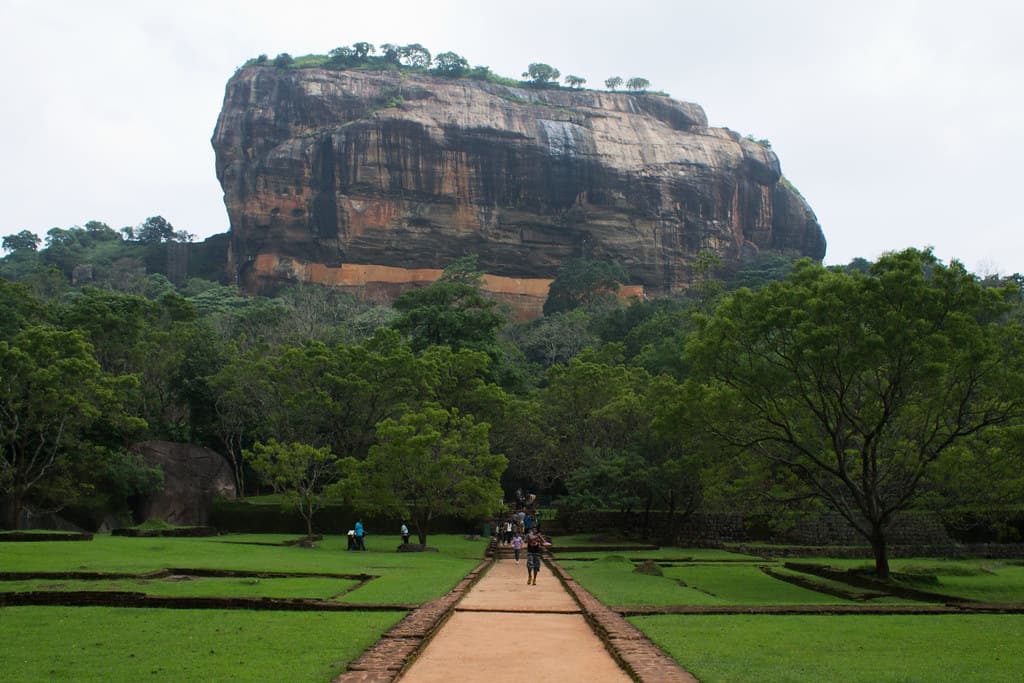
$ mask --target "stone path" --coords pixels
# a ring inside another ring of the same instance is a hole
[[[333,683],[414,683],[478,681],[489,683],[520,682],[525,679],[565,682],[616,683],[629,681],[697,683],[695,679],[619,614],[599,602],[551,560],[546,560],[536,586],[526,584],[525,560],[519,564],[510,559],[482,562],[446,596],[424,604],[410,613],[335,679]],[[499,557],[506,552],[497,548]]]
[[[599,683],[628,682],[633,680],[617,663],[590,627],[580,608],[548,568],[542,569],[536,586],[526,584],[525,561],[517,565],[513,560],[499,560],[458,605],[454,613],[400,680],[404,683],[424,683],[462,681],[486,681],[490,683],[520,683],[525,680]]]

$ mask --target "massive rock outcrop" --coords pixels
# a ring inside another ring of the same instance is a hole
[[[696,254],[705,249],[717,253],[728,267],[764,249],[823,258],[826,240],[808,204],[783,178],[774,152],[725,128],[709,128],[702,108],[659,95],[519,87],[400,71],[347,71],[249,66],[238,71],[230,81],[212,142],[231,224],[230,262],[241,284],[249,291],[260,291],[286,278],[351,287],[367,297],[391,298],[404,288],[431,281],[455,258],[475,252],[486,275],[484,286],[528,317],[538,313],[560,263],[574,257],[613,259],[626,267],[632,279],[630,292],[656,296],[688,287]]]

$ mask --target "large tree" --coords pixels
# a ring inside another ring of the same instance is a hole
[[[245,458],[265,481],[273,485],[275,490],[282,494],[286,506],[296,508],[306,523],[307,539],[313,539],[313,515],[327,503],[329,487],[338,481],[343,461],[350,469],[355,461],[348,459],[341,461],[327,447],[315,448],[307,444],[297,443],[283,444],[272,440],[265,444],[256,442],[252,450],[244,451]]]
[[[460,76],[469,70],[469,63],[465,58],[453,52],[445,52],[437,55],[434,59],[434,71],[443,75],[450,76]]]
[[[504,456],[491,453],[488,441],[489,424],[476,422],[471,416],[429,404],[418,410],[408,412],[398,420],[384,420],[377,428],[378,443],[371,448],[369,457],[364,464],[356,502],[366,509],[406,517],[412,521],[420,543],[425,545],[432,520],[441,515],[457,515],[469,518],[492,514],[502,497],[500,477],[508,462]]]
[[[528,70],[522,74],[522,78],[529,78],[536,85],[542,87],[546,86],[552,83],[556,85],[561,74],[559,70],[545,63],[532,63],[528,65]]]
[[[23,510],[36,493],[75,469],[75,461],[94,450],[88,432],[101,422],[108,419],[129,423],[120,404],[134,377],[116,378],[104,376],[81,332],[58,330],[47,326],[27,326],[8,341],[0,341],[0,494],[10,498],[9,523],[17,528]]]
[[[884,256],[866,274],[834,272],[803,261],[789,279],[755,292],[742,289],[724,301],[687,346],[688,362],[704,375],[689,382],[690,425],[765,467],[768,477],[787,477],[791,495],[810,495],[840,514],[871,544],[878,576],[889,577],[887,532],[895,514],[912,506],[920,495],[924,478],[943,457],[954,457],[958,446],[992,427],[1009,423],[1022,415],[1022,339],[1020,326],[1004,322],[1012,289],[985,289],[957,261],[945,266],[930,251],[909,250]]]
[[[2,237],[2,250],[14,253],[21,251],[37,252],[41,240],[36,234],[27,230],[23,230],[17,233]]]
[[[626,81],[626,87],[631,90],[636,91],[644,91],[650,86],[650,82],[648,79],[640,77],[633,77]]]
[[[545,315],[563,311],[569,311],[579,307],[589,308],[601,303],[615,300],[621,284],[627,281],[628,275],[623,267],[614,262],[581,258],[571,260],[562,265],[550,286],[548,296],[543,309]]]
[[[409,336],[413,349],[420,352],[432,345],[447,345],[455,349],[467,348],[486,351],[494,347],[498,330],[505,321],[505,317],[497,311],[497,303],[483,294],[480,289],[480,273],[474,270],[475,258],[465,258],[457,261],[447,268],[439,280],[426,287],[405,292],[394,301],[394,308],[402,314],[394,323],[394,328]]]

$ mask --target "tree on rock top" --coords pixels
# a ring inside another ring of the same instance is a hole
[[[522,77],[531,79],[534,85],[542,87],[552,83],[556,84],[561,74],[559,70],[547,64],[541,63],[531,63],[526,72],[523,72]]]

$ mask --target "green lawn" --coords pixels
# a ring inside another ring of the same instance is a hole
[[[34,607],[10,607],[0,609],[0,659],[5,683],[34,683],[42,681],[165,681],[169,683],[212,681],[268,681],[327,682],[341,673],[347,664],[403,616],[403,612],[332,613],[149,609]]]
[[[726,562],[735,561],[764,562],[763,558],[719,549],[707,548],[691,548],[661,547],[657,549],[601,551],[591,551],[579,550],[593,544],[584,542],[581,537],[555,537],[553,540],[552,553],[561,560],[597,559],[610,556],[616,556],[629,558],[660,559],[690,562],[719,561]],[[559,553],[559,547],[571,547],[574,551]],[[610,543],[600,545],[616,545]]]
[[[1019,560],[1012,561],[983,559],[954,559],[913,558],[909,559],[895,559],[890,561],[891,570],[900,576],[900,582],[910,587],[950,596],[985,602],[1012,603],[1024,603],[1024,564]],[[861,560],[822,558],[810,558],[793,561],[828,565],[840,569],[858,568],[868,570],[873,568],[872,564]]]
[[[670,567],[663,570],[666,579],[677,580],[717,598],[721,604],[740,605],[846,604],[851,601],[791,584],[769,576],[753,565],[718,565],[705,564],[680,567]]]
[[[672,615],[636,617],[629,619],[703,682],[786,682],[1024,681],[1024,615],[957,615],[837,615],[805,616],[757,615]],[[856,604],[847,600],[771,578],[757,568],[765,563],[781,573],[801,576],[824,587],[842,588],[854,595],[864,590],[782,569],[783,561],[720,562],[712,559],[663,567],[664,577],[637,574],[625,553],[606,553],[596,561],[583,561],[567,553],[558,562],[601,601],[615,606]],[[982,560],[909,559],[892,561],[892,568],[914,587],[983,601],[1024,603],[1024,563]],[[843,568],[871,566],[861,560],[816,559],[807,561]],[[692,555],[692,549],[660,549],[657,556],[674,558]],[[889,597],[873,598],[869,604],[914,603]]]
[[[586,562],[559,559],[559,564],[564,568],[584,587],[603,603],[616,606],[640,606],[673,604],[686,605],[699,605],[722,604],[719,599],[702,591],[683,586],[673,579],[642,574],[633,572],[634,564],[625,558],[617,556],[609,556],[599,560]]]
[[[664,567],[662,576],[651,576],[634,572],[635,564],[620,556],[610,555],[595,561],[560,559],[559,563],[583,586],[604,603],[617,606],[730,605],[849,604],[847,600],[797,586],[765,575],[755,564],[712,563]],[[684,556],[691,551],[677,551],[676,556]]]
[[[80,571],[144,573],[164,568],[227,569],[247,571],[327,573],[336,574],[369,574],[379,577],[343,597],[345,601],[364,603],[420,603],[442,596],[482,559],[486,543],[482,541],[469,541],[460,536],[432,536],[429,543],[440,549],[437,553],[395,553],[392,544],[377,550],[370,539],[368,552],[349,552],[342,547],[346,540],[339,536],[326,538],[314,548],[269,545],[296,538],[291,536],[249,534],[198,538],[135,538],[98,535],[90,542],[62,542],[4,543],[0,548],[0,571],[23,572],[31,571],[46,572]],[[0,581],[0,590],[10,590],[4,583]],[[181,582],[198,587],[203,583]],[[187,585],[179,588],[187,594]]]
[[[170,578],[144,579],[94,580],[88,581],[62,580],[0,581],[0,592],[45,591],[49,592],[68,591],[117,591],[138,592],[153,596],[234,597],[302,598],[328,600],[347,592],[359,584],[356,580],[305,577],[301,578],[209,577],[194,577],[186,579]]]
[[[832,681],[876,683],[917,681],[929,683],[975,681],[1015,683],[1024,679],[1024,615],[863,616],[812,616],[714,615],[710,616],[654,616],[629,619],[704,683],[723,682],[735,683],[808,682]]]
[[[0,608],[0,680],[7,681],[329,681],[405,614],[401,611],[373,612],[271,612],[251,610],[195,610],[41,606]],[[166,568],[372,575],[376,577],[348,593],[358,581],[325,577],[256,578],[252,577],[209,578],[195,577],[187,580],[135,579],[100,580],[52,579],[0,581],[0,590],[130,590],[156,595],[338,599],[358,603],[421,603],[443,595],[481,561],[487,543],[456,536],[431,536],[430,542],[440,553],[396,553],[392,542],[375,545],[371,536],[368,541],[369,552],[347,552],[342,537],[329,537],[312,549],[276,544],[295,536],[248,535],[196,538],[135,538],[98,535],[90,542],[0,543],[0,572],[97,572],[144,573]]]

